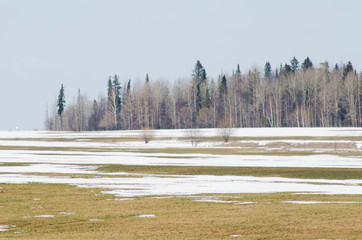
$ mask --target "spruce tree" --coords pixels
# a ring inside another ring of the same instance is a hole
[[[264,67],[264,76],[266,79],[270,79],[271,77],[271,66],[270,62],[266,62],[265,66]]]
[[[236,73],[237,75],[241,75],[240,66],[241,65],[237,64],[237,68]]]
[[[207,77],[206,76],[206,71],[204,67],[202,65],[199,60],[198,60],[193,71],[193,74],[192,74],[194,82],[198,83],[205,82]]]
[[[299,69],[299,64],[298,60],[294,57],[293,58],[290,62],[291,64],[291,69],[293,73],[294,71],[294,73],[298,71]]]
[[[212,103],[211,98],[209,93],[209,89],[207,86],[204,100],[204,107],[209,108],[211,105],[211,101]]]
[[[146,75],[145,82],[148,83],[149,81],[149,77],[148,72]]]
[[[120,125],[121,121],[120,115],[122,107],[121,90],[122,89],[121,85],[119,81],[119,78],[116,74],[113,79],[113,85],[115,93],[115,97],[116,111],[117,125],[117,129],[120,129]]]
[[[65,93],[63,84],[62,83],[58,98],[57,106],[58,108],[58,116],[60,116],[61,118],[63,111],[64,113],[65,107],[65,102],[66,104],[65,97]]]
[[[344,67],[343,72],[342,79],[344,80],[348,74],[349,72],[353,71],[353,67],[350,61],[348,61],[347,65]]]
[[[202,99],[201,95],[200,84],[197,84],[196,89],[196,114],[197,116],[199,111],[202,107]]]
[[[309,58],[308,56],[303,62],[301,68],[302,66],[302,70],[304,71],[308,69],[311,69],[313,66],[313,64]]]

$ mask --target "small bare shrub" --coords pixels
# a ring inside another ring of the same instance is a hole
[[[144,141],[146,144],[151,141],[154,137],[154,129],[147,127],[146,127],[142,129],[141,132],[141,136]]]
[[[186,137],[190,140],[193,147],[197,147],[198,144],[201,140],[201,131],[197,128],[190,128],[192,129],[187,129],[186,132]]]
[[[218,134],[224,141],[226,144],[229,140],[231,135],[232,135],[233,129],[231,126],[229,119],[225,118],[219,122],[217,132],[218,130]]]

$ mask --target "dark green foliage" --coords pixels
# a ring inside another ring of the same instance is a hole
[[[224,74],[220,83],[219,90],[219,95],[220,99],[223,99],[225,94],[227,93],[227,80]]]
[[[353,67],[350,61],[349,61],[345,67],[344,66],[342,78],[344,80],[348,74],[349,72],[353,71]]]
[[[291,69],[293,73],[294,71],[294,73],[298,71],[299,69],[299,64],[298,60],[294,57],[293,58],[290,62],[291,64]]]
[[[146,75],[145,82],[148,83],[149,81],[149,77],[148,72]]]
[[[207,86],[204,100],[204,107],[208,108],[210,107],[212,102],[211,99],[209,92],[209,88]]]
[[[202,101],[201,94],[200,85],[199,83],[196,87],[196,113],[197,115],[199,111],[202,107]]]
[[[266,79],[270,79],[271,77],[271,66],[270,62],[266,62],[265,66],[264,67],[264,76]]]
[[[282,70],[283,72],[284,77],[288,77],[290,74],[291,73],[293,72],[291,66],[287,64],[285,64]]]
[[[192,74],[194,82],[198,83],[203,82],[205,82],[207,77],[206,76],[206,71],[204,67],[202,65],[199,60],[198,60],[193,71],[193,74]]]
[[[237,75],[241,75],[240,66],[238,63],[236,73]]]
[[[63,83],[59,92],[59,93],[57,105],[58,111],[57,110],[58,116],[62,116],[63,111],[64,113],[65,107],[65,102],[66,104],[65,97],[65,93]]]
[[[313,66],[313,64],[309,58],[308,56],[303,62],[302,65],[302,70],[304,70],[304,71],[308,69],[311,69]]]

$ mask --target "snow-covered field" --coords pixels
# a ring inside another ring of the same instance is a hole
[[[255,129],[235,129],[232,136],[241,138],[247,136],[248,140],[236,140],[231,144],[224,144],[217,138],[217,129],[200,129],[200,135],[206,139],[198,144],[198,148],[220,149],[225,148],[242,149],[244,145],[253,144],[265,151],[270,151],[267,144],[288,144],[298,148],[298,144],[306,144],[318,146],[322,144],[347,146],[344,156],[329,153],[329,148],[320,149],[324,155],[314,154],[293,154],[294,149],[287,149],[292,154],[284,155],[273,154],[269,155],[257,154],[225,154],[189,153],[191,146],[184,130],[158,130],[154,132],[154,139],[146,145],[142,140],[140,131],[87,132],[83,133],[63,132],[44,132],[40,131],[28,132],[0,132],[0,183],[27,183],[31,182],[52,183],[62,183],[86,187],[96,187],[110,189],[105,193],[111,193],[123,197],[129,197],[145,195],[184,195],[206,193],[255,193],[278,192],[292,192],[338,194],[362,194],[362,180],[349,180],[299,179],[268,177],[236,176],[220,176],[200,175],[192,176],[141,174],[137,177],[129,176],[125,173],[117,173],[118,177],[113,174],[96,171],[96,165],[116,164],[131,165],[215,166],[244,167],[296,167],[319,168],[347,168],[362,169],[362,128],[259,128]],[[60,174],[96,174],[97,177],[52,176],[45,173]],[[161,151],[168,148],[180,149],[179,153],[169,153]],[[159,148],[160,152],[145,151]],[[18,165],[9,165],[9,163],[22,163]],[[312,153],[319,152],[314,147]],[[300,137],[314,138],[305,140]],[[125,140],[111,141],[116,138]],[[351,150],[353,154],[347,154]]]

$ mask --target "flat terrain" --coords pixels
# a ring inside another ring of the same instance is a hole
[[[303,239],[362,239],[362,128],[341,128],[307,129],[235,129],[228,143],[223,142],[216,129],[203,129],[199,131],[196,144],[184,130],[160,130],[152,132],[152,140],[146,144],[140,131],[92,132],[81,133],[63,132],[0,132],[0,239]]]

